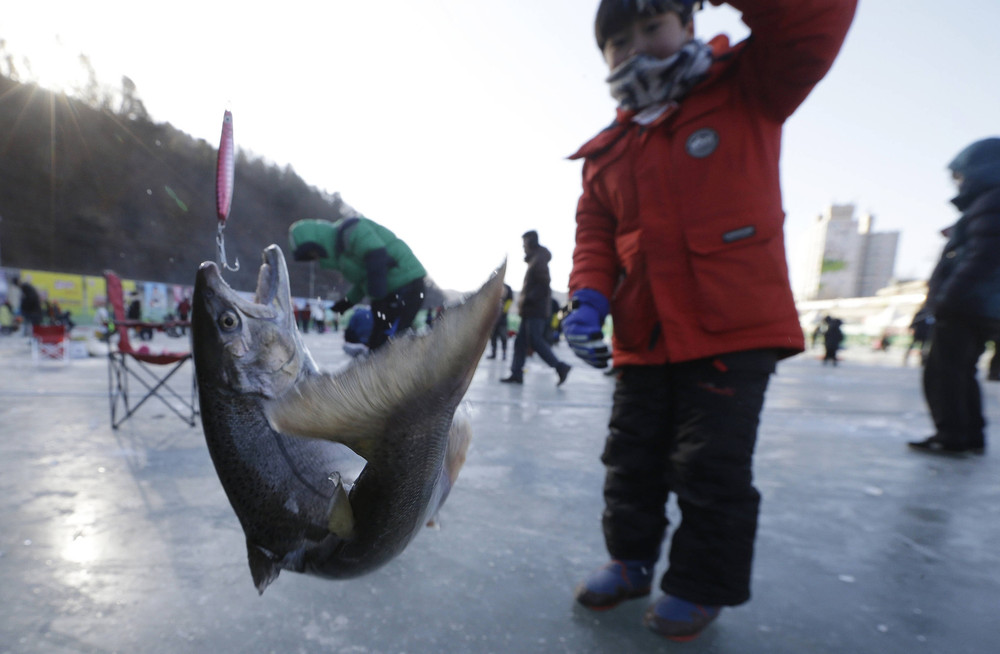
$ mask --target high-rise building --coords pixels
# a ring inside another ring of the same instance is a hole
[[[899,236],[899,232],[873,232],[874,218],[869,212],[856,218],[854,204],[831,205],[818,216],[811,233],[809,248],[803,266],[800,285],[796,294],[799,300],[810,300],[874,296],[878,290],[888,285],[893,276]]]

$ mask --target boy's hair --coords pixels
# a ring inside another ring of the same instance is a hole
[[[695,4],[699,4],[694,0],[602,0],[597,11],[595,22],[595,37],[600,50],[603,51],[607,40],[610,36],[626,28],[634,21],[639,18],[653,16],[670,11],[679,14],[682,24],[686,26],[691,21]]]

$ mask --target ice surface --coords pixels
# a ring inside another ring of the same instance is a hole
[[[108,424],[105,360],[80,359],[58,370],[34,368],[21,337],[0,338],[0,584],[5,598],[0,616],[0,652],[262,653],[622,652],[679,650],[641,627],[644,599],[598,615],[573,606],[572,588],[606,557],[600,530],[602,466],[599,460],[614,380],[577,363],[566,384],[557,390],[554,370],[529,360],[523,386],[499,384],[507,363],[483,360],[468,394],[475,431],[467,463],[441,515],[442,528],[422,532],[405,552],[381,570],[356,580],[327,581],[286,572],[259,598],[249,576],[243,535],[213,470],[201,433],[151,404],[116,432]],[[782,363],[772,382],[760,432],[755,476],[763,497],[751,603],[728,611],[685,652],[971,654],[994,651],[1000,592],[1000,466],[996,452],[962,461],[907,452],[904,441],[931,433],[916,367],[902,368],[902,352],[877,353],[846,351],[841,367],[824,369],[812,353]],[[307,334],[306,340],[320,364],[333,368],[347,364],[340,334]],[[983,385],[989,422],[1000,419],[1000,384]],[[564,344],[556,354],[573,360]]]

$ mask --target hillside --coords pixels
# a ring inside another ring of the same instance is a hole
[[[126,278],[191,285],[200,262],[216,258],[215,166],[217,145],[193,138],[170,125],[150,123],[139,99],[128,95],[116,110],[96,109],[82,101],[0,76],[0,239],[3,267],[98,275],[110,267]],[[227,281],[236,288],[254,288],[260,249],[273,242],[286,248],[288,224],[300,218],[337,219],[340,215],[341,199],[307,185],[290,167],[280,168],[238,150],[233,206],[225,235],[228,260],[241,259],[240,272],[226,272]],[[313,293],[323,297],[337,297],[343,291],[339,274],[316,269]],[[290,263],[293,295],[309,295],[309,267]],[[427,301],[440,302],[437,289]]]

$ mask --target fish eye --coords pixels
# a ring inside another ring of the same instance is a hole
[[[232,310],[228,310],[219,316],[217,323],[223,331],[233,331],[240,327],[240,319],[237,313]]]

